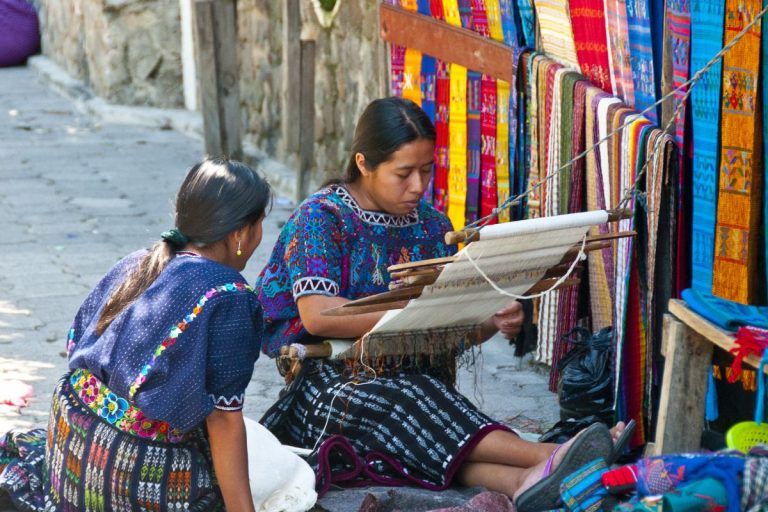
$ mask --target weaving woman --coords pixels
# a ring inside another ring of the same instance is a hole
[[[250,380],[261,345],[261,310],[256,296],[240,273],[262,238],[262,222],[271,197],[270,187],[254,170],[236,161],[208,160],[191,168],[176,197],[176,228],[165,233],[151,249],[135,252],[117,263],[96,286],[79,309],[71,328],[67,347],[69,372],[59,381],[54,392],[46,442],[45,432],[6,436],[0,447],[0,463],[7,462],[12,447],[18,448],[19,456],[1,474],[0,489],[9,492],[18,509],[36,511],[93,510],[216,510],[225,504],[228,510],[254,510],[249,485],[245,426],[242,414],[244,391]]]
[[[556,490],[563,473],[585,458],[573,455],[590,449],[589,459],[611,454],[611,436],[607,428],[596,428],[576,438],[575,445],[556,450],[556,445],[529,443],[482,413],[454,388],[455,353],[444,358],[432,353],[422,358],[399,359],[387,368],[376,367],[376,379],[354,379],[344,362],[305,360],[300,373],[260,421],[284,443],[314,449],[310,462],[318,473],[320,494],[333,482],[355,484],[416,485],[431,489],[444,489],[454,481],[467,486],[481,485],[513,497],[540,480],[547,486],[523,498],[523,504],[557,502]],[[351,156],[344,182],[325,187],[302,203],[284,226],[269,262],[259,277],[259,297],[264,309],[264,351],[274,358],[285,345],[306,345],[327,338],[358,338],[373,327],[384,313],[370,313],[348,316],[323,316],[320,312],[387,289],[389,265],[451,255],[456,248],[443,243],[444,234],[452,227],[446,217],[421,198],[432,174],[435,132],[427,116],[415,103],[397,97],[373,101],[364,111],[356,128]],[[523,318],[521,307],[514,301],[483,324],[483,340],[499,331],[508,338],[518,334]]]

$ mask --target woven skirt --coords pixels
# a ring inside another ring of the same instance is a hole
[[[483,437],[494,430],[509,430],[482,413],[454,388],[429,375],[413,373],[391,375],[364,382],[346,377],[343,366],[311,359],[305,362],[300,374],[261,419],[261,423],[271,430],[282,443],[313,450],[308,461],[317,474],[317,489],[320,496],[333,484],[352,486],[371,485],[412,485],[434,490],[446,489],[466,457]]]
[[[223,509],[223,503],[214,479],[208,443],[201,429],[191,432],[179,443],[154,442],[118,429],[86,407],[70,388],[69,377],[65,376],[59,382],[54,393],[47,432],[41,429],[26,433],[11,432],[0,437],[0,462],[6,466],[0,474],[0,491],[7,492],[18,509],[29,511],[156,511],[177,510],[206,511]]]

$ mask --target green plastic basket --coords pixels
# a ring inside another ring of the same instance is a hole
[[[757,445],[768,445],[768,423],[764,422],[764,406],[766,390],[765,384],[766,376],[764,372],[764,368],[768,362],[768,347],[764,352],[760,363],[758,367],[757,380],[757,391],[755,417],[755,421],[748,421],[740,422],[732,426],[726,433],[726,443],[728,447],[746,453],[753,447]]]
[[[733,425],[727,432],[726,437],[726,441],[728,448],[740,450],[742,452],[747,453],[753,447],[760,444],[768,445],[768,423],[763,422],[759,424],[753,421],[744,421]]]

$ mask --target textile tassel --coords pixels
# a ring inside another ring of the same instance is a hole
[[[723,58],[723,87],[722,138],[720,164],[720,186],[718,202],[713,291],[714,295],[745,304],[754,303],[758,296],[758,280],[757,257],[760,226],[760,194],[762,190],[762,134],[758,129],[758,100],[761,23],[758,22]],[[761,7],[760,0],[726,0],[725,39],[726,44],[752,20]]]
[[[691,93],[691,115],[693,127],[693,159],[692,170],[693,176],[691,265],[692,286],[695,290],[707,293],[712,293],[718,182],[719,174],[719,159],[718,155],[721,118],[722,61],[718,60],[703,76]],[[701,0],[691,4],[691,69],[700,70],[706,63],[722,46],[724,21],[724,2],[720,0]]]

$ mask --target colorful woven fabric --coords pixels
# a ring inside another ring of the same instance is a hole
[[[452,62],[449,66],[450,92],[449,115],[449,151],[448,198],[446,211],[454,229],[461,229],[465,224],[466,199],[467,191],[467,68]],[[457,0],[443,0],[443,12],[446,22],[453,26],[462,27],[462,21]]]
[[[421,107],[434,125],[436,122],[436,68],[437,64],[436,60],[433,56],[422,54],[421,57],[420,84],[420,93]],[[435,165],[433,165],[432,173],[432,177],[426,190],[424,196],[427,201],[434,202]],[[418,13],[427,16],[431,16],[430,0],[418,0]]]
[[[456,0],[458,6],[458,10],[460,22],[463,28],[472,30],[473,26],[472,13],[472,0]]]
[[[514,146],[510,146],[510,84],[502,80],[498,80],[496,94],[496,159],[495,163],[497,207],[503,204],[510,195],[511,189],[510,162],[514,159]],[[509,209],[505,209],[498,214],[498,222],[506,222],[510,220]],[[516,115],[513,110],[512,115]]]
[[[591,311],[593,329],[598,330],[615,325],[612,318],[613,306],[613,290],[610,284],[613,280],[613,272],[612,251],[606,249],[589,253],[588,259]],[[589,152],[586,157],[586,189],[587,211],[606,209],[606,184],[610,184],[610,169],[607,165],[607,161],[601,154],[608,142],[603,142],[600,146]],[[606,114],[609,104],[620,103],[619,99],[610,96],[595,87],[589,87],[586,92],[586,114],[585,121],[586,147],[593,147],[601,138],[600,122]],[[590,234],[594,235],[607,233],[607,226],[598,226],[591,229]]]
[[[498,205],[497,179],[498,180],[496,163],[497,157],[497,81],[484,74],[481,83],[482,101],[481,124],[481,187],[480,216],[484,217],[492,213]],[[508,168],[505,177],[508,181]],[[508,137],[506,143],[508,152]]]
[[[691,94],[691,114],[693,129],[693,158],[692,171],[693,177],[691,265],[692,288],[709,294],[712,290],[715,243],[715,228],[719,166],[718,158],[721,108],[722,61],[718,61],[705,73]],[[701,69],[712,55],[716,53],[722,45],[724,21],[724,2],[720,0],[699,0],[691,4],[691,69],[695,71]]]
[[[501,41],[503,41],[507,46],[514,47],[520,46],[519,45],[516,17],[516,0],[498,0],[499,8],[499,20],[501,25],[502,35]],[[491,34],[494,39],[497,39],[492,29]],[[491,4],[495,4],[496,0],[490,0]]]
[[[629,36],[627,23],[626,4],[624,0],[605,0],[606,29],[609,58],[609,65],[611,72],[611,83],[614,96],[621,98],[628,106],[634,106],[635,102],[634,95],[634,89],[630,59]]]
[[[609,55],[606,36],[606,21],[603,0],[569,0],[569,10],[572,23],[575,49],[581,71],[593,84],[607,92],[612,92],[609,62]]]
[[[568,12],[567,2],[554,0],[533,0],[536,10],[541,40],[540,47],[548,56],[565,66],[579,70],[579,63],[576,52],[571,21]]]
[[[763,127],[763,132],[765,132],[765,127],[768,120],[768,36],[763,35],[762,40],[762,89],[763,93],[762,98],[763,115],[762,119]],[[763,204],[764,204],[763,218],[764,230],[763,237],[765,248],[764,261],[768,263],[768,177],[764,174],[763,178],[764,186]],[[768,166],[768,144],[763,140],[763,147],[764,153],[763,157],[764,172],[766,164]],[[768,290],[768,272],[764,267],[764,281],[763,286]],[[768,34],[768,27],[766,31]]]
[[[448,180],[450,164],[449,159],[450,134],[449,121],[450,101],[451,93],[449,71],[449,64],[443,61],[436,61],[436,100],[435,123],[436,136],[435,147],[435,158],[433,203],[436,209],[442,212],[447,211],[448,203]]]
[[[401,89],[401,96],[414,102],[421,107],[422,101],[421,76],[422,69],[422,56],[421,52],[412,48],[406,48],[403,59],[403,75]],[[400,0],[400,6],[404,9],[413,12],[417,12],[417,7],[416,0]]]
[[[450,139],[449,127],[450,91],[449,64],[440,60],[435,60],[436,71],[435,88],[435,132],[436,130],[434,175],[433,184],[433,204],[437,210],[443,212],[447,211],[448,191],[449,151],[449,143]],[[440,20],[445,20],[442,0],[430,0],[430,13],[433,18]]]
[[[521,22],[522,34],[524,39],[523,46],[536,47],[536,15],[533,4],[533,0],[517,0],[518,11],[520,16]]]
[[[741,326],[749,325],[761,328],[768,328],[768,307],[762,307],[745,305],[717,297],[709,293],[691,289],[687,289],[682,292],[682,297],[693,311],[723,329],[731,331],[735,331]]]
[[[626,5],[630,47],[630,58],[634,91],[634,107],[639,111],[643,111],[655,103],[656,99],[653,48],[651,28],[651,16],[649,4],[649,0],[627,0]],[[658,116],[655,107],[644,114],[652,122],[657,123]]]
[[[394,44],[390,44],[390,60],[391,82],[391,94],[394,96],[402,96],[403,88],[404,71],[406,50],[404,47]],[[386,3],[398,6],[400,5],[400,0],[385,0]]]
[[[745,462],[741,493],[741,510],[749,512],[758,512],[768,506],[768,448],[764,445],[758,445],[750,450],[748,454]]]
[[[762,152],[754,152],[762,136],[756,117],[758,98],[761,24],[757,23],[723,58],[722,127],[720,166],[720,184],[718,201],[716,242],[714,268],[713,294],[742,303],[752,303],[758,298],[758,275],[757,260],[760,234],[761,203],[763,170],[761,164]],[[760,0],[727,0],[725,20],[725,45],[747,25],[761,9]]]
[[[466,152],[467,169],[466,173],[465,218],[466,223],[474,222],[478,218],[480,198],[481,156],[482,142],[481,121],[482,99],[482,76],[479,72],[467,71],[466,98],[467,118],[466,125],[467,141]]]
[[[14,462],[0,475],[0,488],[11,493],[11,497],[20,509],[38,512],[45,510],[151,510],[159,512],[177,510],[203,511],[223,510],[223,502],[214,481],[213,468],[207,439],[201,429],[193,430],[184,442],[174,444],[148,440],[129,432],[116,429],[102,416],[95,415],[70,388],[69,377],[65,375],[57,384],[52,403],[47,435],[42,431],[34,431],[21,438],[17,436],[14,444],[20,448]]]

